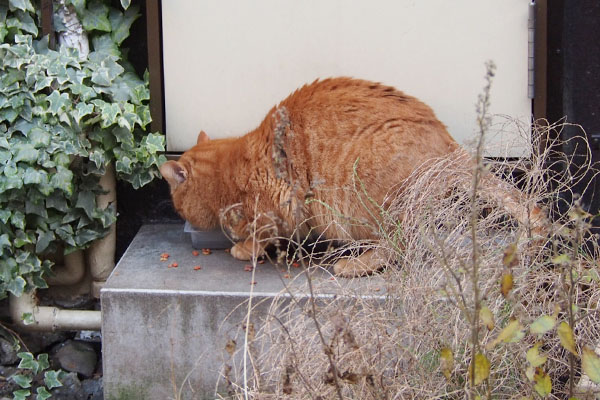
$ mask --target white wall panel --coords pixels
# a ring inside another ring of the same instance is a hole
[[[527,122],[530,117],[531,103],[527,96],[527,23],[529,2],[525,0],[385,0],[357,1],[327,0],[260,0],[246,1],[216,0],[170,0],[162,2],[163,50],[167,144],[170,151],[184,151],[194,144],[198,131],[203,129],[212,137],[239,136],[256,127],[270,108],[304,83],[331,76],[352,76],[390,84],[428,103],[458,141],[463,143],[473,138],[475,131],[475,103],[484,83],[485,61],[491,59],[497,64],[497,72],[492,91],[492,112],[511,116]],[[495,136],[495,155],[506,155],[499,143],[513,143],[515,136],[508,133]],[[512,147],[511,155],[519,155],[519,148]]]

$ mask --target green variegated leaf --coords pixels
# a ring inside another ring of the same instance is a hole
[[[82,20],[81,21],[83,26],[85,30],[89,31],[96,30],[107,32],[111,32],[111,26],[110,22],[108,18],[109,8],[101,1],[97,0],[93,0],[88,3],[87,8],[81,16]]]
[[[37,392],[36,399],[37,400],[45,400],[51,397],[52,395],[48,392],[46,388],[42,386],[40,386],[36,388],[36,394]]]
[[[60,381],[61,378],[63,378],[63,374],[62,371],[58,371],[50,370],[51,371],[46,371],[44,375],[44,381],[49,390],[54,388],[63,386],[63,385]]]
[[[90,191],[85,191],[78,193],[76,207],[84,210],[87,216],[91,219],[93,219],[94,212],[96,207],[96,197],[94,193]]]
[[[31,393],[30,391],[25,389],[21,389],[13,392],[13,400],[26,400]]]
[[[59,91],[55,90],[46,98],[50,104],[49,111],[53,114],[58,114],[59,111],[65,109],[70,108],[71,102],[67,93],[60,93]]]
[[[86,103],[80,102],[82,103],[78,103],[74,110],[71,113],[76,122],[79,123],[81,119],[82,118],[86,116],[91,114],[94,110],[94,106],[95,105]]]
[[[35,12],[35,10],[30,0],[8,0],[9,6],[10,11],[15,10],[20,10],[24,11]]]
[[[113,41],[119,46],[129,35],[131,26],[136,19],[140,16],[139,11],[139,6],[135,6],[130,8],[124,7],[127,10],[123,13],[116,9],[112,9],[109,15],[109,19],[111,23],[112,28],[111,35]]]
[[[80,16],[84,14],[86,6],[86,0],[65,0],[65,4],[68,5],[73,5],[78,15]]]
[[[6,284],[6,286],[7,290],[13,294],[14,296],[19,297],[23,294],[26,285],[26,281],[20,276],[18,276]]]
[[[13,158],[14,162],[18,162],[23,161],[30,163],[35,162],[38,158],[38,151],[32,144],[28,143],[19,143],[15,144],[11,150],[13,154]]]
[[[120,57],[120,51],[117,45],[114,43],[110,34],[107,34],[98,36],[92,38],[92,42],[94,51],[100,54],[100,57],[104,57],[108,55],[116,57]],[[90,53],[90,58],[94,57]]]
[[[33,377],[20,374],[16,374],[11,376],[11,379],[18,385],[22,388],[30,388],[31,386],[32,378]]]
[[[62,190],[68,194],[72,194],[73,190],[73,173],[68,169],[61,166],[57,166],[57,170],[56,173],[52,174],[50,181],[50,185],[54,188]]]
[[[121,4],[124,9],[128,9],[129,5],[130,7],[131,1],[132,0],[121,0]]]

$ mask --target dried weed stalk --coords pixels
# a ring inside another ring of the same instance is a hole
[[[269,305],[267,313],[256,314],[252,339],[244,329],[246,343],[252,341],[255,380],[243,380],[248,373],[244,364],[235,363],[234,350],[226,371],[232,397],[263,399],[334,399],[474,398],[567,397],[577,394],[577,383],[583,374],[580,357],[585,346],[595,347],[600,342],[600,285],[597,238],[589,233],[589,217],[577,200],[570,202],[561,215],[550,206],[578,196],[568,195],[572,186],[594,171],[590,158],[573,169],[570,156],[561,151],[570,145],[557,139],[557,134],[566,124],[540,124],[533,129],[531,155],[524,159],[477,162],[476,173],[461,153],[433,161],[415,171],[408,180],[391,192],[381,208],[381,221],[372,228],[381,232],[379,243],[351,243],[339,251],[371,246],[389,266],[380,274],[353,280],[336,279],[323,269],[323,255],[306,249],[298,236],[286,239],[299,245],[298,254],[304,268]],[[519,187],[520,204],[530,211],[536,205],[546,205],[554,221],[543,240],[533,236],[530,228],[516,223],[500,205],[479,194],[479,178],[491,173],[503,176],[507,189]],[[507,120],[503,128],[528,133],[516,122]],[[357,184],[356,196],[369,200]],[[571,341],[565,339],[569,331],[574,335]],[[249,351],[249,344],[235,351]],[[254,307],[249,307],[248,322]],[[483,160],[478,150],[476,160]],[[483,125],[482,134],[490,128]]]

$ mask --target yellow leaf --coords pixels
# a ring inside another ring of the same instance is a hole
[[[447,347],[443,347],[440,352],[440,367],[444,376],[449,380],[452,372],[454,368],[454,362],[453,353],[451,349]]]
[[[535,374],[536,368],[531,366],[528,366],[526,369],[525,373],[527,377],[530,381],[532,381],[534,380],[534,376]]]
[[[551,393],[552,387],[552,383],[550,378],[541,368],[537,368],[535,373],[534,378],[535,383],[534,388],[538,394],[542,397],[546,397]]]
[[[582,368],[586,375],[595,383],[600,384],[600,359],[593,349],[588,347],[584,347],[582,355]]]
[[[513,286],[513,277],[511,273],[504,273],[501,279],[501,291],[502,295],[506,298],[508,295]]]
[[[510,245],[504,250],[503,263],[506,267],[513,267],[518,264],[517,249],[516,243],[514,243]]]
[[[495,327],[493,326],[495,326],[493,314],[492,313],[487,306],[483,306],[480,310],[480,317],[483,322],[486,326],[489,332],[490,331]]]
[[[539,348],[541,344],[541,342],[537,342],[532,348],[527,351],[526,356],[527,361],[531,364],[532,367],[538,367],[544,364],[547,360],[547,356],[539,354]]]
[[[563,321],[558,325],[557,332],[560,339],[561,345],[567,350],[576,356],[578,356],[575,346],[575,342],[572,330],[568,323]]]
[[[476,386],[483,382],[483,381],[489,377],[490,371],[490,364],[486,356],[481,353],[477,353],[475,356],[474,362],[471,363],[469,370],[469,375],[473,381],[473,385]]]
[[[536,319],[530,326],[530,332],[533,334],[537,334],[541,335],[552,329],[556,323],[556,318],[553,316],[549,316],[545,315]]]
[[[491,349],[501,342],[514,342],[518,341],[524,337],[523,327],[517,319],[512,319],[508,324],[498,335],[497,337],[486,346],[487,349]]]
[[[562,254],[553,258],[552,259],[552,263],[560,265],[565,265],[569,263],[570,261],[570,257],[566,254]]]

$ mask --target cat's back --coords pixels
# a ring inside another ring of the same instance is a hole
[[[362,169],[373,174],[373,178],[390,178],[384,169],[393,168],[396,172],[396,178],[406,177],[419,165],[429,159],[442,156],[456,149],[457,145],[429,106],[415,98],[392,87],[369,81],[343,77],[315,81],[297,90],[279,104],[287,109],[295,136],[297,155],[303,157],[309,169],[322,173],[335,170],[334,174],[328,173],[337,184],[347,181],[353,165],[359,158]]]

